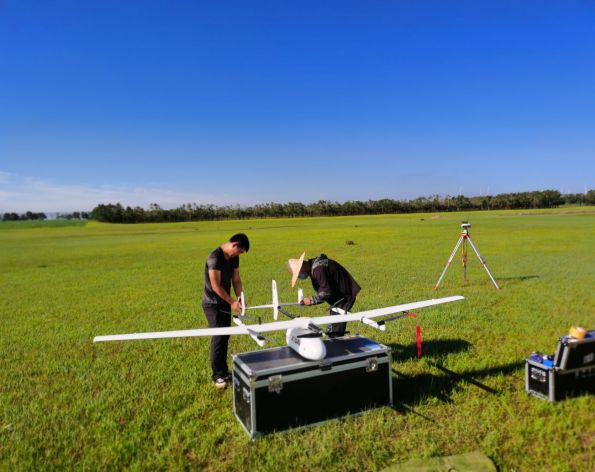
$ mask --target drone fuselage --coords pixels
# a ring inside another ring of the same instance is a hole
[[[301,356],[309,360],[321,360],[325,358],[326,354],[326,348],[322,339],[321,335],[313,333],[311,330],[302,328],[292,328],[287,330],[286,335],[286,339],[287,345]]]

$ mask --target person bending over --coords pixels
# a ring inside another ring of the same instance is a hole
[[[338,314],[331,308],[335,307],[350,311],[361,288],[351,275],[342,265],[323,254],[313,259],[304,260],[305,252],[297,259],[288,259],[287,267],[292,276],[291,284],[293,288],[298,280],[310,277],[315,294],[303,300],[304,305],[315,305],[326,301],[331,306],[330,311],[331,316]],[[327,333],[329,337],[344,336],[346,329],[346,322],[330,324]]]

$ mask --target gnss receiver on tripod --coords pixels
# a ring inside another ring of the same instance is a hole
[[[469,231],[471,224],[465,221],[461,225],[462,231],[458,240],[451,254],[443,271],[434,287],[435,291],[439,286],[459,247],[462,246],[462,262],[464,274],[464,280],[467,281],[467,243],[472,247],[482,265],[496,288],[501,289],[490,272],[484,260],[470,236]]]

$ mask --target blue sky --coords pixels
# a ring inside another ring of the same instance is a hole
[[[152,201],[168,208],[184,203],[245,204],[292,201],[394,199],[434,195],[480,195],[551,188],[573,193],[595,188],[595,3],[588,1],[278,1],[66,1],[0,0],[0,212],[89,210],[101,202],[147,207]]]

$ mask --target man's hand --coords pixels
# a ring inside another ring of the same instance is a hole
[[[239,301],[237,300],[236,300],[232,302],[231,307],[232,311],[236,312],[240,312],[242,311],[242,307]]]
[[[311,305],[312,304],[311,299],[312,298],[306,297],[303,300],[303,304],[307,306]]]

